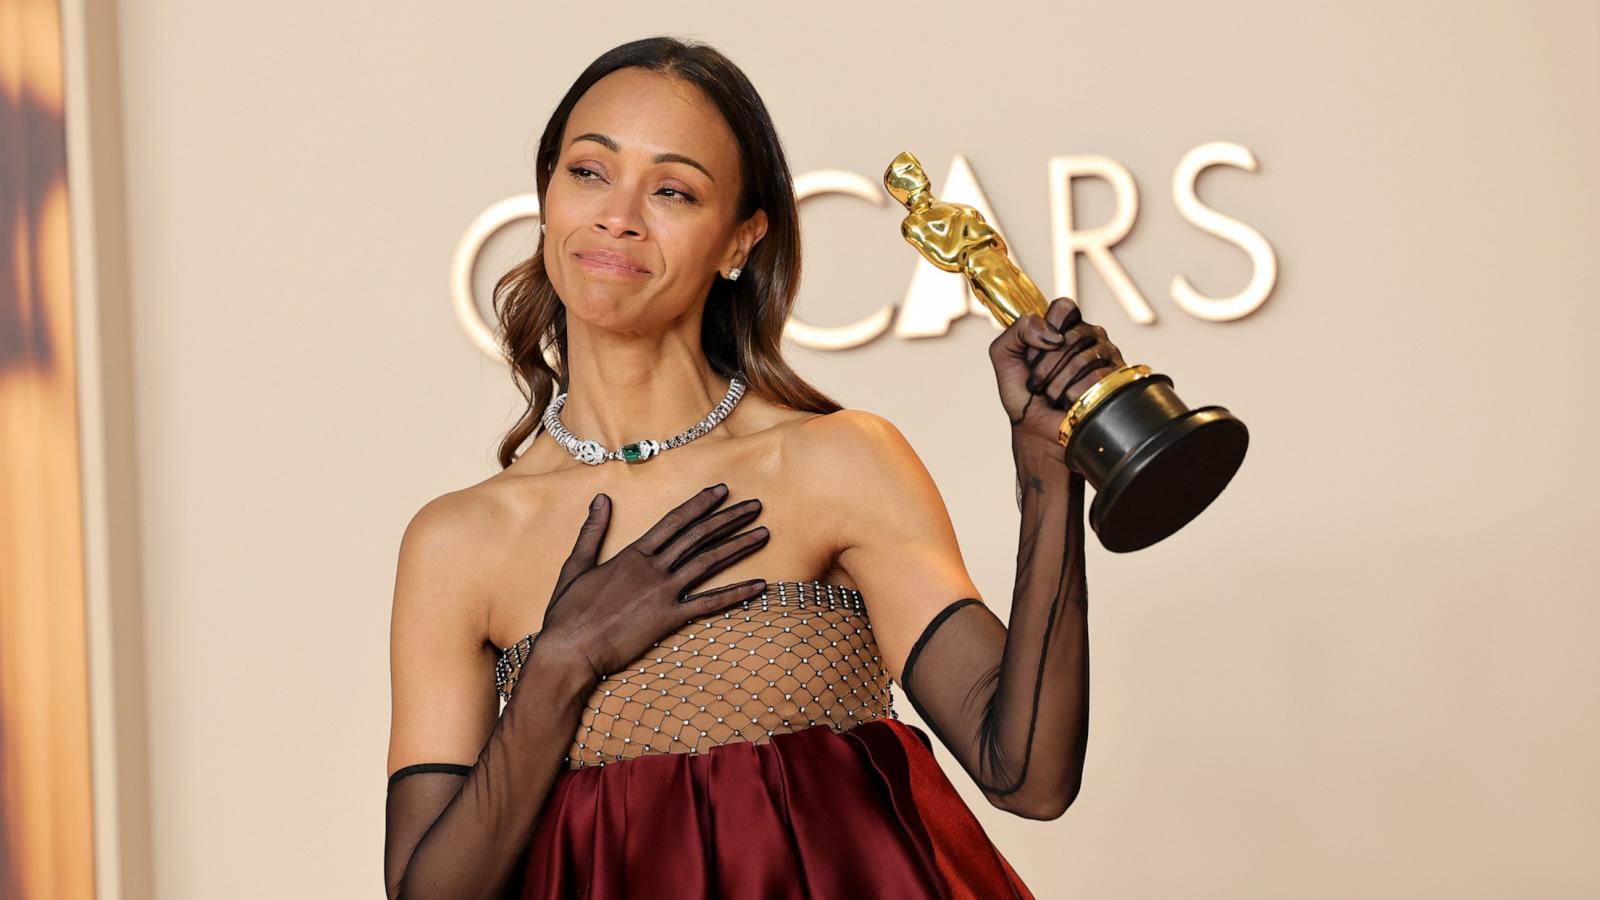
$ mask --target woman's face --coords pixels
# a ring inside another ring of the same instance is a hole
[[[736,219],[741,177],[737,139],[714,105],[695,86],[648,70],[629,68],[610,73],[590,87],[571,112],[546,192],[543,211],[545,268],[569,315],[614,330],[647,331],[660,328],[702,302],[719,271],[744,264],[751,247],[765,233],[766,213],[759,211],[742,224]]]

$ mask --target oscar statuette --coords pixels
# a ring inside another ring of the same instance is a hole
[[[1057,439],[1064,447],[1068,465],[1096,488],[1088,519],[1103,546],[1116,553],[1148,547],[1181,529],[1220,494],[1242,463],[1248,442],[1247,427],[1222,406],[1209,406],[1191,410],[1172,392],[1172,379],[1141,364],[1114,368],[1077,399],[1062,420]],[[898,155],[883,174],[887,191],[909,211],[900,228],[905,239],[938,269],[964,273],[978,298],[1004,327],[1026,314],[1046,315],[1049,303],[1034,282],[1010,260],[1004,240],[972,206],[939,201],[932,196],[930,182],[916,157],[908,151]]]

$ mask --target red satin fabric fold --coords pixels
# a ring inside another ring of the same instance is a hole
[[[874,718],[841,733],[826,724],[774,735],[764,744],[728,743],[697,754],[655,754],[561,773],[552,791],[529,848],[522,900],[654,898],[781,898],[785,900],[889,898],[954,900],[1033,897],[991,841],[933,757],[925,732],[898,719]]]

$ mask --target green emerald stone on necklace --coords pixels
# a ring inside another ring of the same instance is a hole
[[[643,450],[638,442],[624,444],[620,449],[621,457],[624,461],[632,463],[640,461],[646,457]]]

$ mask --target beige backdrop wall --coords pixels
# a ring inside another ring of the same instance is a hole
[[[1225,404],[1252,427],[1251,456],[1223,499],[1174,539],[1133,555],[1090,549],[1093,711],[1085,790],[1063,819],[1031,823],[988,808],[941,747],[941,759],[1020,872],[1045,897],[1579,897],[1600,891],[1592,850],[1600,831],[1597,617],[1589,567],[1597,524],[1589,363],[1600,317],[1592,296],[1600,150],[1600,13],[1595,4],[988,3],[964,8],[810,4],[787,16],[768,4],[292,3],[263,6],[151,0],[117,6],[121,81],[101,101],[121,103],[131,357],[131,443],[140,577],[114,604],[142,611],[149,815],[152,884],[160,898],[372,896],[380,891],[389,611],[398,537],[426,500],[486,477],[516,397],[503,371],[469,344],[447,305],[448,259],[469,221],[494,201],[531,190],[536,133],[569,81],[601,50],[660,31],[708,39],[745,67],[771,107],[797,172],[839,167],[875,179],[894,152],[913,147],[939,181],[957,152],[969,159],[1025,266],[1049,283],[1048,158],[1101,153],[1129,167],[1142,190],[1139,223],[1116,253],[1159,317],[1151,326],[1131,323],[1094,270],[1080,262],[1081,305],[1136,360],[1171,374],[1186,402]],[[1016,514],[1002,419],[984,349],[995,326],[972,316],[936,339],[885,338],[845,353],[790,349],[803,372],[847,404],[889,416],[909,436],[943,489],[975,581],[1004,610],[1014,562]],[[840,325],[903,296],[915,262],[891,210],[833,198],[807,205],[804,318]],[[1248,146],[1260,170],[1212,169],[1200,179],[1202,200],[1261,231],[1279,254],[1277,290],[1254,316],[1220,324],[1184,314],[1167,293],[1178,273],[1214,297],[1239,291],[1252,271],[1244,253],[1182,221],[1168,185],[1184,152],[1218,139]],[[1097,225],[1110,214],[1110,190],[1091,182],[1077,195],[1077,221]],[[528,245],[526,226],[490,246],[479,287]]]

